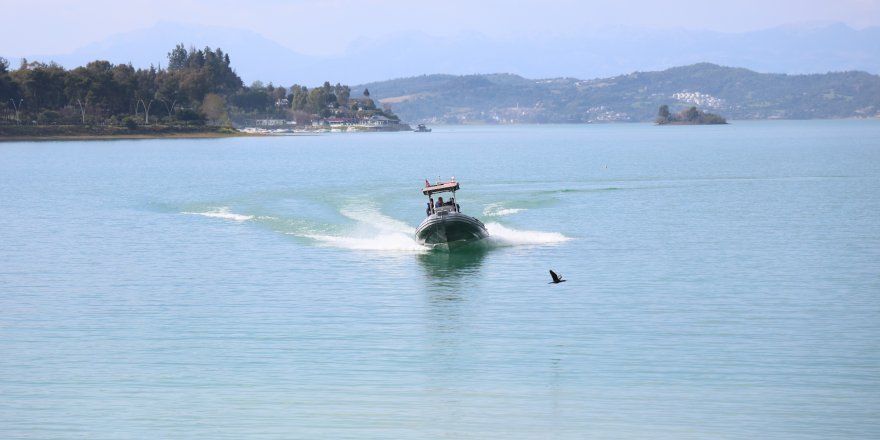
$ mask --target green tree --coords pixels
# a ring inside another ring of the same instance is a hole
[[[266,112],[271,104],[269,95],[265,91],[265,89],[257,89],[246,87],[230,97],[230,103],[237,108],[245,112]]]
[[[282,86],[277,86],[271,93],[271,97],[273,101],[273,102],[287,97],[287,88],[286,88]]]
[[[52,110],[46,110],[41,113],[38,118],[38,124],[49,125],[57,124],[62,118],[59,112]]]
[[[204,125],[205,121],[205,116],[191,109],[184,109],[176,112],[175,117],[178,120],[185,123],[187,125],[191,124],[198,125]]]
[[[349,86],[344,86],[337,84],[335,92],[336,100],[339,104],[347,108],[349,104],[350,95],[351,91]]]
[[[178,73],[179,79],[180,90],[182,94],[189,103],[197,103],[201,102],[205,95],[211,91],[211,86],[206,75],[196,69],[187,69]]]
[[[66,98],[64,94],[64,85],[66,73],[62,67],[54,63],[47,65],[39,62],[29,63],[28,68],[10,73],[19,86],[20,96],[28,101],[30,107],[37,111],[44,109],[58,109],[66,104]]]
[[[291,92],[292,96],[291,105],[292,110],[297,111],[303,111],[307,108],[309,92],[308,88],[299,86],[300,85],[295,85],[291,87]]]
[[[306,107],[307,111],[314,114],[320,113],[324,108],[324,89],[316,87],[311,90],[308,95]]]
[[[152,94],[144,95],[139,94],[138,79],[136,75],[136,71],[131,64],[121,64],[113,67],[111,72],[112,78],[112,89],[108,100],[110,107],[111,114],[121,114],[127,112],[131,112],[132,104],[136,107],[138,99],[148,102],[154,98]]]
[[[231,94],[239,90],[243,84],[241,80],[235,72],[231,69],[228,54],[224,54],[222,50],[218,48],[212,51],[208,46],[203,50],[204,56],[204,64],[201,69],[207,77],[208,81],[212,86],[211,92],[227,95]]]
[[[125,113],[128,109],[127,105],[121,109],[114,108],[114,104],[118,87],[113,81],[113,65],[107,61],[94,61],[89,63],[84,67],[73,69],[68,77],[73,80],[65,84],[65,90],[69,91],[68,98],[73,101],[79,100],[82,107],[87,103],[91,106],[92,115],[100,119],[107,118],[116,112]]]
[[[206,57],[204,52],[200,50],[196,50],[195,48],[191,48],[187,62],[187,68],[194,70],[199,70],[205,66]]]
[[[173,116],[176,106],[184,104],[188,104],[180,88],[180,75],[176,75],[166,71],[157,72],[156,78],[155,93],[156,98],[162,102],[168,117]]]
[[[221,96],[213,93],[210,93],[205,96],[201,106],[201,112],[210,120],[211,124],[216,125],[220,123],[228,123],[228,118],[225,99]]]
[[[17,84],[10,75],[9,70],[9,62],[4,58],[0,57],[0,101],[4,104],[8,104],[10,99],[16,98],[21,99],[21,93]]]
[[[360,106],[362,110],[369,111],[373,111],[377,108],[374,101],[372,99],[368,98],[364,98],[364,99],[359,100]]]
[[[128,117],[123,118],[122,123],[127,129],[132,130],[136,129],[137,127],[137,122],[134,118],[130,117],[126,116]]]
[[[91,79],[87,71],[84,67],[78,67],[68,72],[68,74],[65,79],[65,95],[68,99],[71,106],[77,109],[82,123],[85,124],[87,120],[87,116],[91,115],[91,106],[92,92],[90,88]]]
[[[175,71],[184,69],[187,65],[187,61],[189,57],[189,53],[188,52],[182,43],[175,46],[175,47],[172,51],[168,53],[168,70]]]
[[[670,113],[668,105],[664,104],[659,107],[657,119],[657,124],[662,124],[668,122],[670,117]]]

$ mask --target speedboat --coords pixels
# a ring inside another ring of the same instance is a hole
[[[479,219],[460,213],[460,206],[455,199],[455,192],[460,189],[459,183],[455,181],[431,184],[426,180],[422,193],[430,198],[426,212],[427,216],[416,229],[415,235],[418,242],[423,245],[442,250],[452,250],[473,243],[489,236],[484,224]],[[451,197],[445,202],[441,195],[434,202],[433,195],[443,193],[451,193]]]
[[[425,124],[418,124],[417,128],[412,131],[417,132],[431,132],[431,128],[427,128]]]

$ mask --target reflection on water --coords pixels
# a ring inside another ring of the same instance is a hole
[[[442,333],[455,330],[458,326],[462,307],[466,302],[468,293],[478,291],[482,280],[480,276],[482,262],[489,251],[485,247],[474,247],[460,248],[453,252],[434,251],[418,255],[418,260],[426,275],[425,280],[427,299],[430,311],[432,325],[435,331]]]
[[[452,252],[434,251],[418,255],[418,259],[430,281],[442,285],[448,281],[451,284],[478,274],[484,257],[488,252],[487,248],[480,246],[469,246],[464,248],[459,248]]]
[[[473,297],[481,292],[483,261],[490,249],[471,246],[450,252],[434,251],[416,256],[425,274],[426,327],[425,338],[426,350],[431,361],[427,368],[430,388],[434,391],[429,398],[431,407],[436,408],[433,417],[450,422],[464,417],[460,410],[464,402],[454,391],[454,384],[461,384],[470,379],[474,353],[471,348],[471,333],[474,325],[473,307],[480,300]]]

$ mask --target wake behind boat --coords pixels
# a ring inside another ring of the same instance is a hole
[[[461,213],[460,208],[455,199],[455,192],[460,189],[459,183],[454,181],[439,183],[432,185],[426,180],[426,185],[421,192],[430,197],[426,211],[427,217],[418,227],[415,234],[417,240],[420,244],[446,250],[451,250],[477,241],[489,236],[484,224],[478,219]],[[446,202],[441,195],[435,203],[432,195],[447,192],[451,193],[451,197]]]

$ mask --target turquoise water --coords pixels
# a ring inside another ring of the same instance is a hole
[[[875,121],[739,122],[723,127],[657,127],[645,124],[569,126],[437,127],[430,134],[388,133],[208,140],[0,143],[0,439],[182,439],[441,438],[874,439],[880,435],[880,123]],[[486,223],[494,237],[484,249],[460,254],[427,253],[411,237],[424,215],[423,181],[454,176],[461,182],[460,208]],[[551,267],[569,281],[549,286]]]

